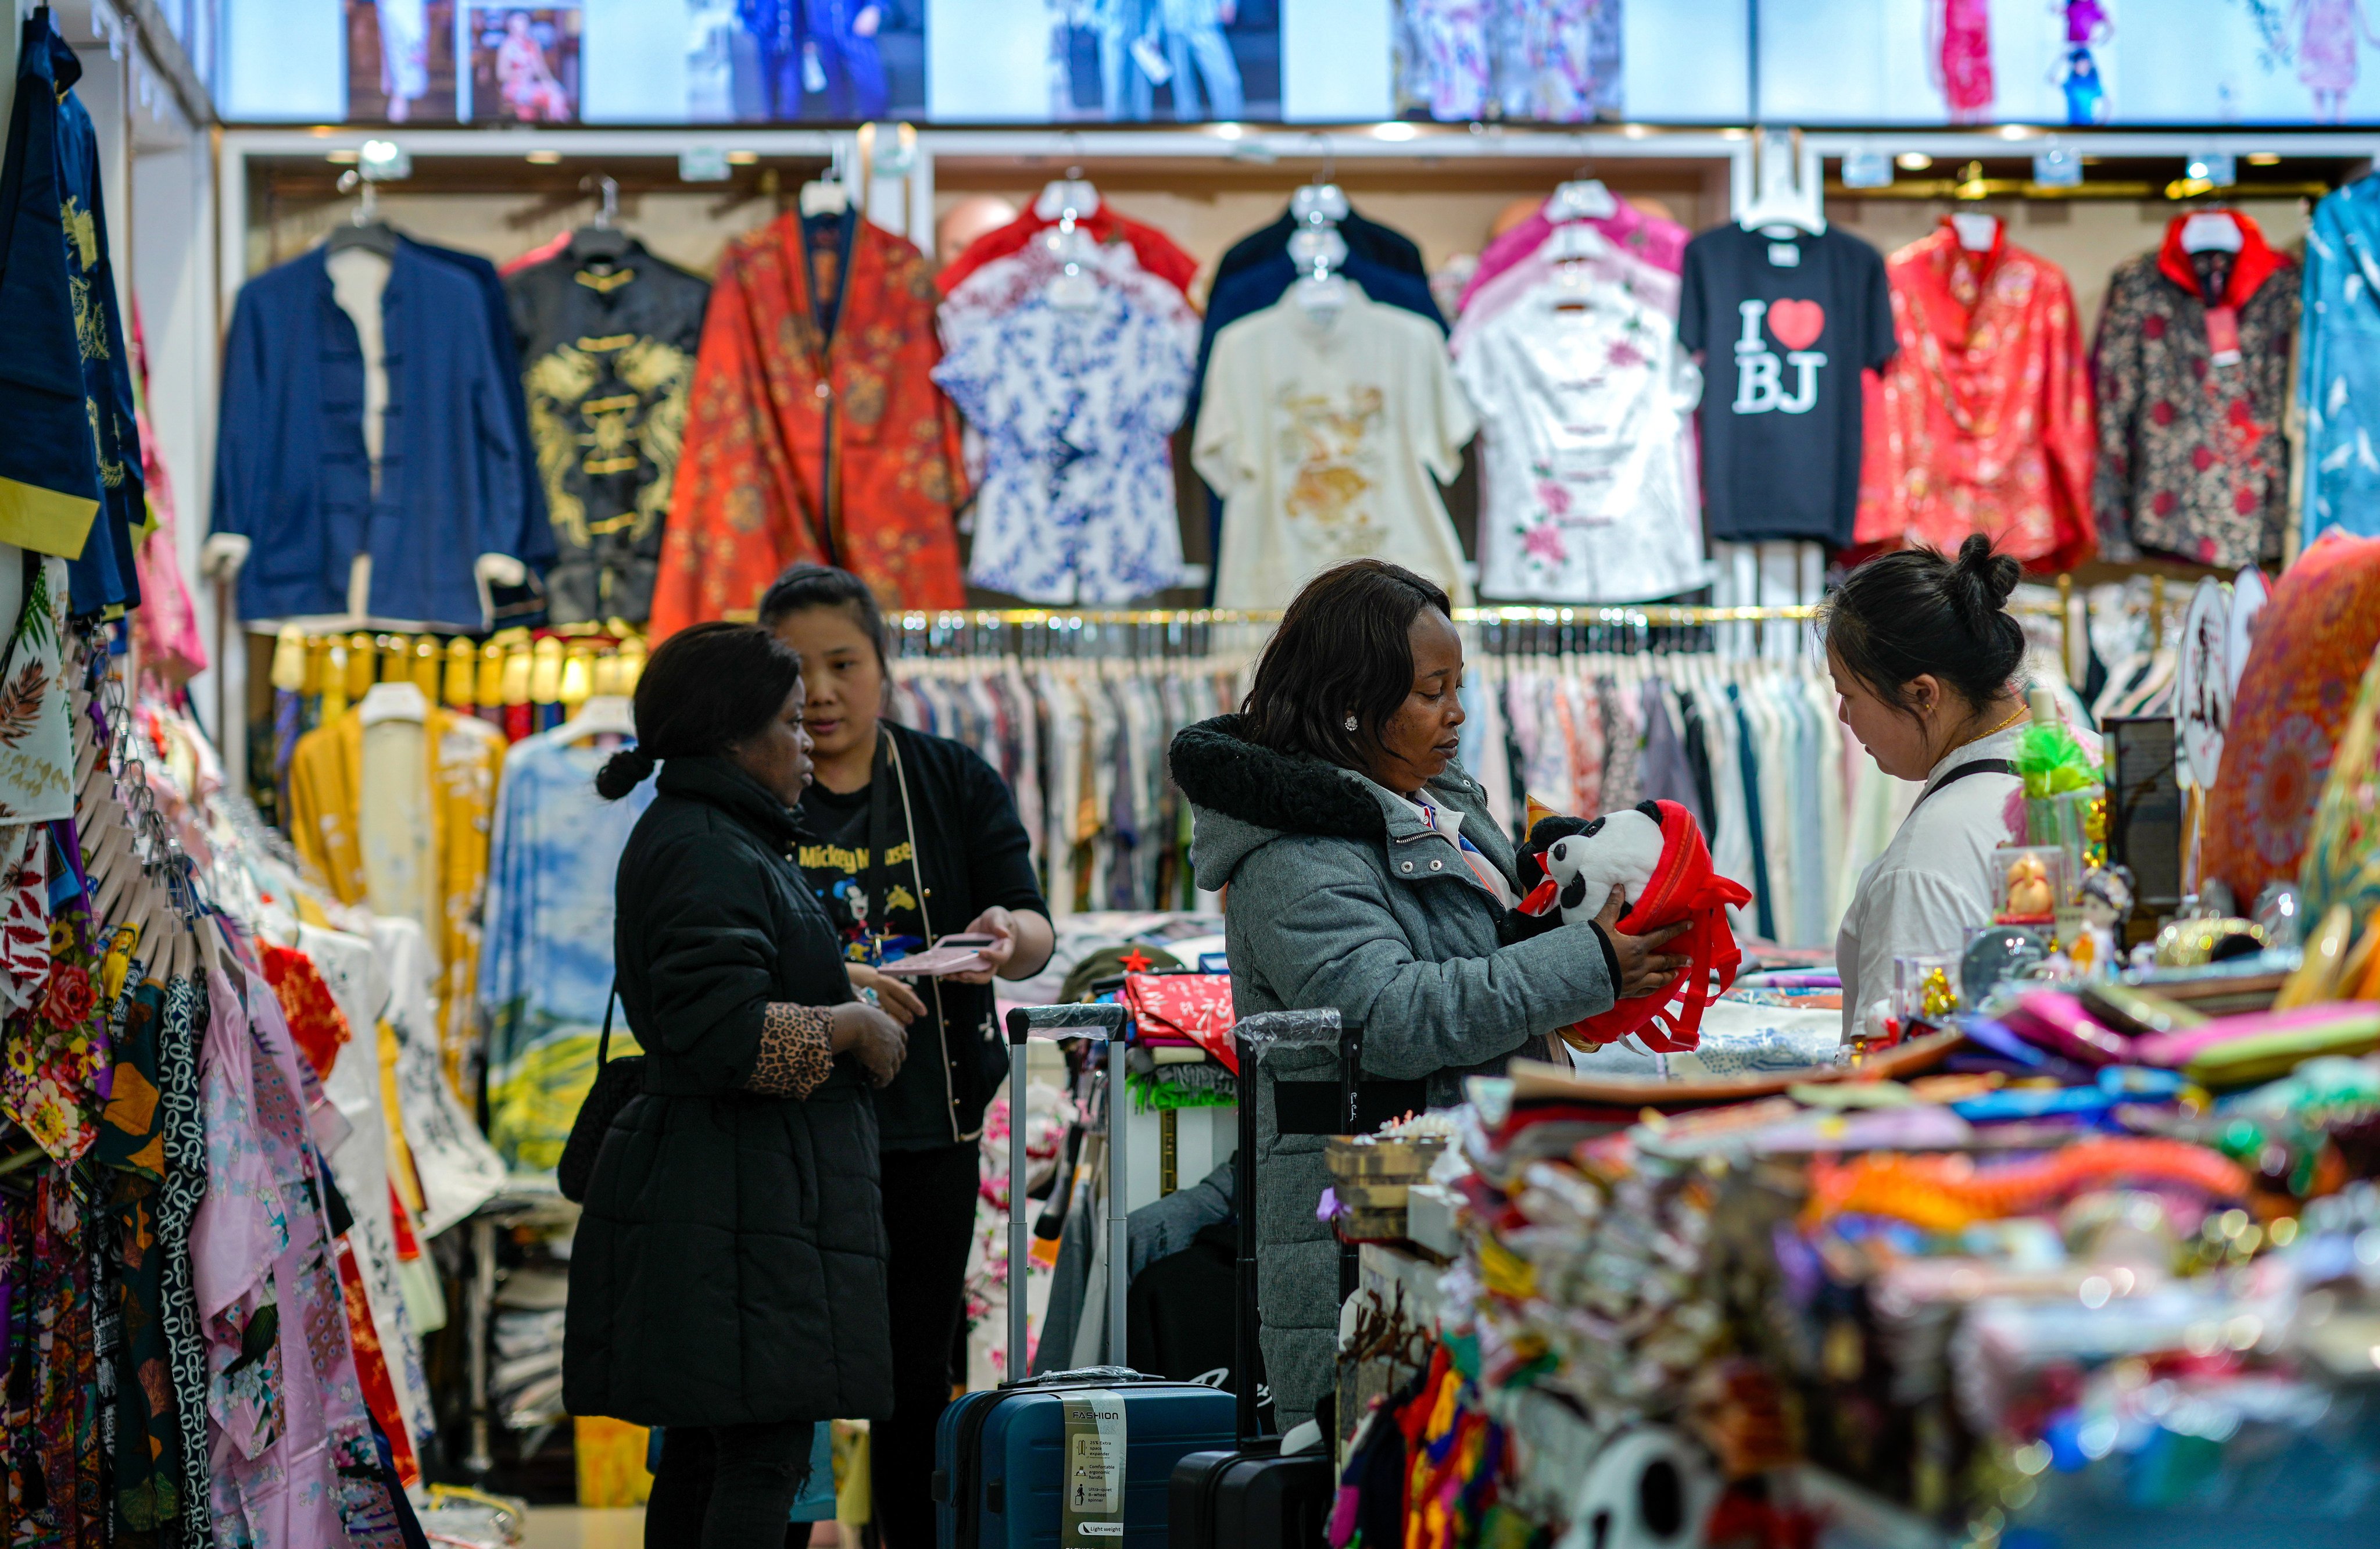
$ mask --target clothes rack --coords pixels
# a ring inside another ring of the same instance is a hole
[[[891,619],[905,653],[930,654],[929,644],[965,630],[1075,631],[1089,626],[1187,632],[1220,626],[1271,626],[1283,616],[1279,610],[1183,609],[1067,609],[1015,608],[901,613]],[[1458,625],[1525,626],[1645,630],[1649,628],[1804,623],[1820,616],[1822,604],[1709,605],[1649,604],[1622,606],[1506,605],[1454,608],[1451,618]],[[2070,593],[2070,578],[2059,577],[2061,603],[2013,603],[2010,611],[2023,616],[2059,618],[2061,631],[2071,631],[2063,599]]]
[[[485,721],[515,742],[569,720],[589,699],[632,696],[648,652],[642,633],[626,626],[533,634],[522,628],[484,636],[306,629],[294,624],[279,631],[270,668],[274,707],[272,762],[255,767],[251,795],[261,807],[272,811],[298,738],[320,726],[334,722],[379,683],[410,682],[433,704]]]

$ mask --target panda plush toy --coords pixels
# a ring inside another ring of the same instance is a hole
[[[1683,921],[1688,928],[1664,949],[1689,957],[1689,968],[1658,992],[1618,1000],[1611,1009],[1560,1031],[1572,1048],[1597,1048],[1633,1034],[1655,1052],[1684,1052],[1697,1047],[1703,1008],[1731,983],[1742,958],[1724,909],[1750,903],[1748,889],[1716,873],[1696,820],[1675,802],[1650,800],[1590,820],[1550,814],[1536,820],[1516,860],[1522,882],[1531,890],[1507,918],[1502,934],[1508,941],[1526,939],[1549,929],[1593,925],[1617,885],[1626,907],[1614,923],[1623,934],[1642,935]],[[1603,945],[1607,963],[1614,962],[1608,941]]]
[[[1604,910],[1612,886],[1621,887],[1626,904],[1633,905],[1650,883],[1659,865],[1664,846],[1659,803],[1648,800],[1635,807],[1587,820],[1549,816],[1538,823],[1524,851],[1543,877],[1519,907],[1523,913],[1543,918],[1549,909],[1558,909],[1560,924],[1585,925]]]

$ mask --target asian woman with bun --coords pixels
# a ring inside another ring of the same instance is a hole
[[[2028,714],[2018,675],[2026,644],[2022,627],[2006,607],[2022,568],[1979,534],[1967,537],[1955,558],[1922,548],[1884,555],[1855,568],[1825,607],[1823,629],[1840,718],[1885,774],[1925,787],[1886,851],[1864,872],[1841,926],[1837,949],[1846,1037],[1860,1032],[1891,994],[1895,957],[1961,949],[1966,927],[1990,922],[1998,905],[1991,851],[2008,839],[2005,808],[2020,784],[2011,762]]]

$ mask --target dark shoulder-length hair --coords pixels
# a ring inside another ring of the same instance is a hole
[[[1415,572],[1379,559],[1355,559],[1318,575],[1298,593],[1263,653],[1242,712],[1245,739],[1279,752],[1314,757],[1348,769],[1366,769],[1380,748],[1380,727],[1414,690],[1414,662],[1410,634],[1415,619],[1427,608],[1451,617],[1451,602],[1442,588]]]
[[[770,631],[751,624],[717,621],[697,624],[670,636],[652,653],[638,679],[633,699],[637,743],[614,754],[595,775],[598,794],[611,801],[625,796],[652,773],[659,760],[717,755],[765,728],[781,712],[801,680],[800,656]]]

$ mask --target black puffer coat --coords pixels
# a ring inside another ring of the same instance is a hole
[[[892,1401],[885,1260],[873,1096],[855,1059],[840,1056],[829,1079],[803,1100],[754,1096],[738,1085],[755,1064],[766,1004],[828,1006],[852,998],[835,934],[792,859],[796,817],[757,782],[721,758],[666,760],[655,799],[633,830],[618,870],[615,947],[622,1007],[647,1056],[642,1094],[627,1103],[604,1139],[572,1252],[565,1351],[565,1403],[571,1413],[676,1427],[886,1416]]]

